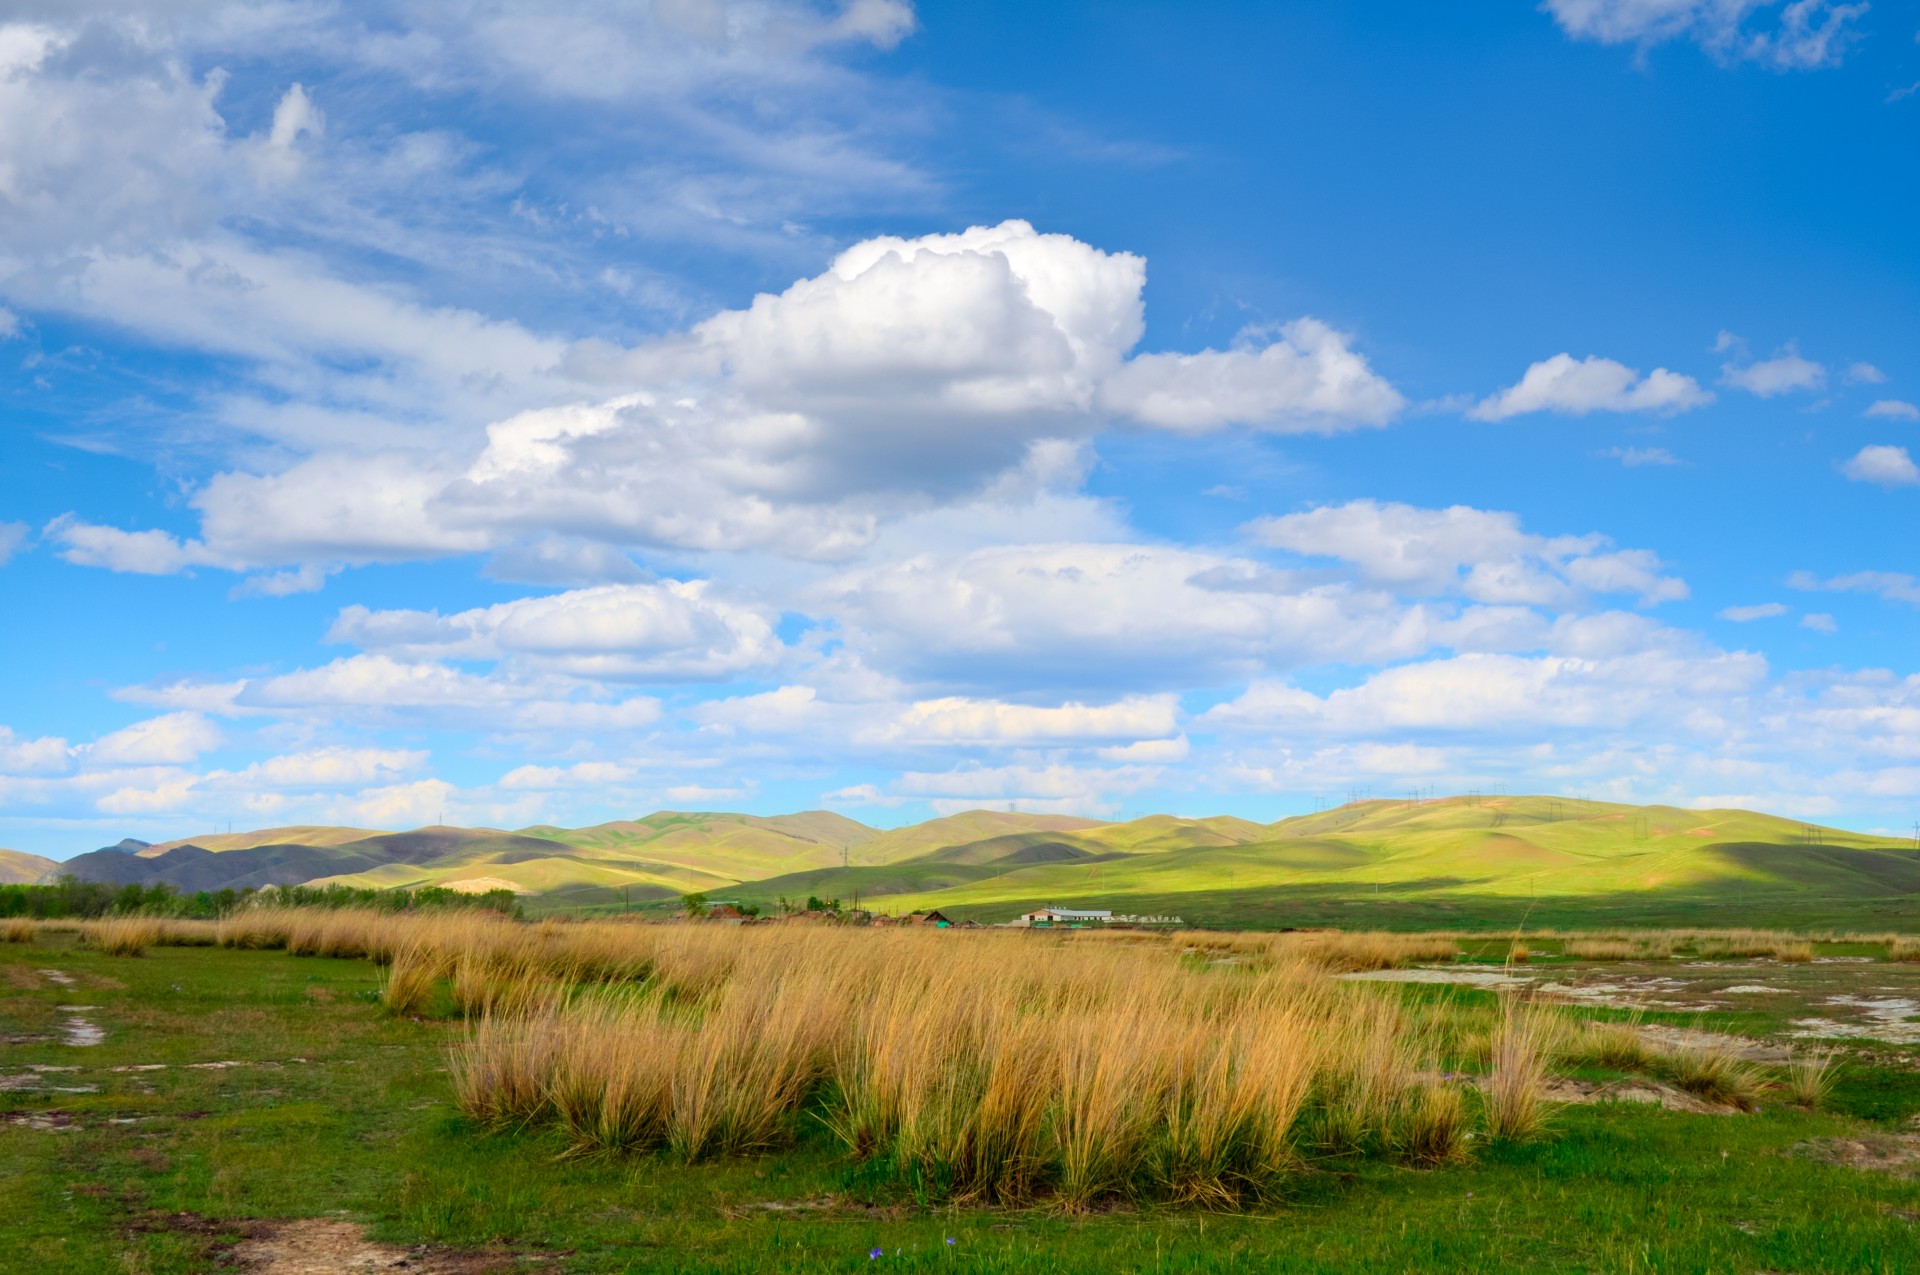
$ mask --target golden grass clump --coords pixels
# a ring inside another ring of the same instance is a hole
[[[1812,942],[1805,937],[1774,931],[1751,929],[1685,930],[1671,932],[1676,944],[1688,947],[1700,958],[1752,958],[1765,957],[1787,962],[1807,962],[1813,958]]]
[[[1799,1056],[1792,1060],[1788,1067],[1785,1085],[1790,1099],[1798,1105],[1811,1109],[1817,1108],[1823,1104],[1836,1079],[1833,1062],[1833,1055],[1828,1051]]]
[[[393,1015],[416,1016],[429,1006],[438,983],[449,971],[449,956],[427,942],[415,942],[399,950],[388,965],[387,975],[381,991],[381,1002]]]
[[[1559,1020],[1543,1007],[1524,1004],[1516,997],[1505,997],[1491,1040],[1490,1063],[1485,1092],[1485,1115],[1489,1135],[1495,1139],[1516,1142],[1532,1139],[1543,1130],[1546,1117],[1545,1085],[1549,1061],[1561,1030]]]
[[[1920,937],[1907,937],[1895,936],[1887,939],[1888,959],[1897,962],[1920,962]]]
[[[1728,1046],[1714,1045],[1702,1047],[1684,1046],[1668,1048],[1657,1056],[1655,1070],[1676,1086],[1710,1102],[1716,1102],[1746,1110],[1756,1110],[1767,1083],[1765,1071],[1757,1065],[1742,1059]]]
[[[32,918],[14,917],[0,921],[0,941],[11,944],[20,944],[31,943],[36,939],[37,927]]]
[[[1571,959],[1602,961],[1624,961],[1636,959],[1640,952],[1632,942],[1624,939],[1570,939],[1565,942],[1563,949],[1565,955]]]
[[[1652,1070],[1659,1054],[1641,1033],[1636,1021],[1610,1022],[1589,1021],[1575,1034],[1570,1034],[1560,1056],[1571,1063],[1584,1062],[1611,1070],[1627,1072],[1642,1072]]]
[[[1118,1198],[1227,1206],[1268,1196],[1298,1168],[1302,1146],[1437,1165],[1464,1153],[1467,1119],[1460,1089],[1436,1076],[1441,1034],[1388,990],[1334,982],[1325,963],[1355,959],[1353,947],[1262,938],[1227,962],[1181,959],[1191,940],[1081,941],[1079,936],[784,927],[761,929],[584,923],[457,935],[446,931],[397,948],[388,982],[390,1003],[419,1007],[446,977],[471,1023],[450,1057],[461,1108],[491,1125],[553,1122],[583,1155],[661,1147],[692,1161],[787,1144],[813,1112],[857,1158],[876,1163],[927,1197],[1021,1205],[1043,1197],[1072,1212]],[[1433,945],[1378,944],[1372,935],[1359,951],[1433,952]]]
[[[1505,960],[1509,964],[1524,964],[1529,962],[1533,954],[1532,949],[1524,942],[1516,940],[1510,944]]]
[[[1462,951],[1456,939],[1442,935],[1371,932],[1304,931],[1270,936],[1266,941],[1268,953],[1279,959],[1298,958],[1335,972],[1360,972],[1401,967],[1420,963],[1454,960]]]
[[[107,956],[142,957],[148,946],[158,945],[163,933],[162,923],[156,919],[136,916],[110,918],[89,923],[84,933],[88,940]]]

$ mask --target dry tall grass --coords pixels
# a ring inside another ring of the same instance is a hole
[[[1270,1194],[1309,1153],[1382,1155],[1422,1164],[1458,1158],[1466,1144],[1467,1114],[1459,1089],[1436,1075],[1440,1033],[1386,990],[1331,980],[1325,968],[1438,949],[1430,940],[1267,935],[1229,962],[1180,960],[1189,943],[1091,941],[1068,935],[592,924],[528,926],[366,916],[341,927],[363,951],[391,953],[387,1000],[397,1010],[416,1010],[445,985],[472,1019],[450,1062],[461,1107],[489,1124],[555,1123],[583,1154],[662,1148],[691,1161],[781,1145],[815,1112],[855,1156],[881,1162],[925,1194],[1017,1204],[1043,1197],[1074,1211],[1117,1197],[1228,1205]],[[231,941],[263,945],[310,922],[253,918],[230,929]]]
[[[1504,997],[1500,1016],[1491,1039],[1490,1064],[1485,1093],[1487,1127],[1491,1137],[1511,1141],[1525,1141],[1538,1135],[1544,1127],[1546,1115],[1545,1083],[1550,1059],[1561,1031],[1560,1021],[1541,1007],[1524,1004],[1517,996]]]
[[[163,933],[163,926],[158,920],[144,917],[118,917],[90,923],[84,933],[85,939],[107,955],[131,957],[141,957],[148,946],[157,944]]]
[[[1763,1067],[1740,1058],[1729,1046],[1712,1045],[1703,1047],[1671,1047],[1660,1051],[1655,1060],[1655,1070],[1678,1087],[1710,1102],[1716,1102],[1747,1110],[1755,1110],[1767,1085],[1767,1073]]]
[[[1795,1057],[1788,1067],[1785,1086],[1792,1101],[1810,1109],[1819,1107],[1824,1102],[1836,1079],[1833,1066],[1833,1054],[1828,1051]]]
[[[12,944],[21,944],[34,942],[37,932],[37,927],[33,919],[20,917],[6,919],[0,923],[0,941]]]

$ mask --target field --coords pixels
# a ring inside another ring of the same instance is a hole
[[[1528,936],[1517,954],[1511,941],[1218,934],[1134,938],[694,925],[522,925],[472,918],[254,915],[225,926],[226,947],[216,927],[177,923],[164,947],[147,920],[20,930],[0,951],[0,1212],[8,1239],[0,1270],[74,1271],[335,1270],[354,1252],[418,1270],[731,1271],[870,1269],[1032,1271],[1897,1271],[1920,1267],[1916,1053],[1920,969],[1897,938],[1747,934]],[[1033,1066],[1039,1118],[952,1123],[981,1109],[991,1072],[954,1067],[991,1047],[1004,1066]],[[982,1131],[1026,1128],[1023,1174],[957,1173]],[[565,1085],[566,1060],[669,1084],[659,1101],[607,1102],[617,1084]],[[1234,1070],[1247,1049],[1213,1050],[1239,1023],[1269,1044],[1261,1069]],[[955,1000],[952,993],[1010,976],[1020,995]],[[557,1026],[574,1052],[523,1048]],[[919,994],[887,1000],[874,970]],[[334,1264],[290,1265],[300,1253],[331,1253]]]

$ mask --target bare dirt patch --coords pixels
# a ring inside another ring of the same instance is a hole
[[[1616,1102],[1658,1106],[1666,1110],[1715,1115],[1737,1115],[1744,1114],[1734,1107],[1706,1102],[1696,1096],[1660,1082],[1640,1078],[1602,1083],[1555,1077],[1547,1086],[1546,1095],[1548,1101],[1585,1104]]]
[[[1792,1153],[1817,1161],[1868,1171],[1888,1172],[1901,1176],[1920,1176],[1920,1134],[1867,1134],[1853,1138],[1840,1137],[1816,1139],[1797,1144]]]
[[[226,1265],[256,1275],[341,1275],[347,1273],[402,1271],[412,1275],[473,1275],[514,1270],[525,1260],[544,1262],[544,1257],[526,1259],[507,1253],[389,1245],[368,1241],[360,1225],[335,1218],[233,1223],[231,1229],[245,1236],[225,1252]]]
[[[1867,997],[1841,995],[1827,998],[1822,1004],[1850,1010],[1856,1016],[1850,1022],[1828,1017],[1818,1017],[1795,1020],[1795,1036],[1863,1039],[1895,1044],[1920,1043],[1920,1002],[1907,997]]]

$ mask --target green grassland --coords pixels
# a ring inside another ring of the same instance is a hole
[[[378,971],[362,962],[207,948],[158,948],[137,959],[107,957],[58,936],[0,949],[0,1072],[17,1077],[40,1065],[40,1089],[0,1091],[0,1271],[162,1274],[226,1269],[222,1253],[250,1218],[342,1217],[368,1226],[376,1239],[489,1254],[496,1268],[557,1271],[818,1272],[872,1270],[1033,1272],[1424,1271],[1892,1272],[1920,1269],[1920,1193],[1911,1179],[1818,1162],[1796,1151],[1812,1138],[1892,1139],[1920,1109],[1911,1049],[1883,1050],[1845,1067],[1826,1114],[1771,1104],[1757,1116],[1694,1115],[1620,1104],[1560,1108],[1541,1142],[1481,1147],[1466,1164],[1427,1171],[1338,1160],[1310,1162],[1287,1197],[1250,1215],[1128,1207],[1076,1218],[1051,1211],[930,1208],[848,1163],[816,1119],[802,1118],[788,1150],[691,1167],[661,1153],[618,1159],[570,1158],[550,1133],[486,1134],[455,1110],[443,1050],[463,1029],[449,1018],[395,1019],[377,1005]],[[75,1004],[106,1032],[101,1045],[67,1046],[55,1034]],[[1406,995],[1482,997],[1485,993],[1418,987]]]
[[[502,882],[520,891],[529,912],[668,911],[688,892],[774,908],[783,899],[834,898],[897,914],[937,907],[953,917],[995,922],[1047,903],[1180,917],[1194,925],[1263,928],[1327,924],[1420,928],[1717,924],[1910,929],[1920,927],[1920,853],[1910,841],[1862,835],[1747,811],[1625,805],[1540,796],[1365,802],[1266,824],[1228,817],[1193,819],[1157,815],[1122,823],[978,810],[884,832],[820,810],[779,817],[667,812],[579,829],[538,826],[513,831],[449,828],[370,834],[358,829],[288,829],[196,839],[142,865],[185,859],[173,876],[187,888],[312,882],[379,888]],[[82,859],[117,871],[131,860],[103,851]]]

